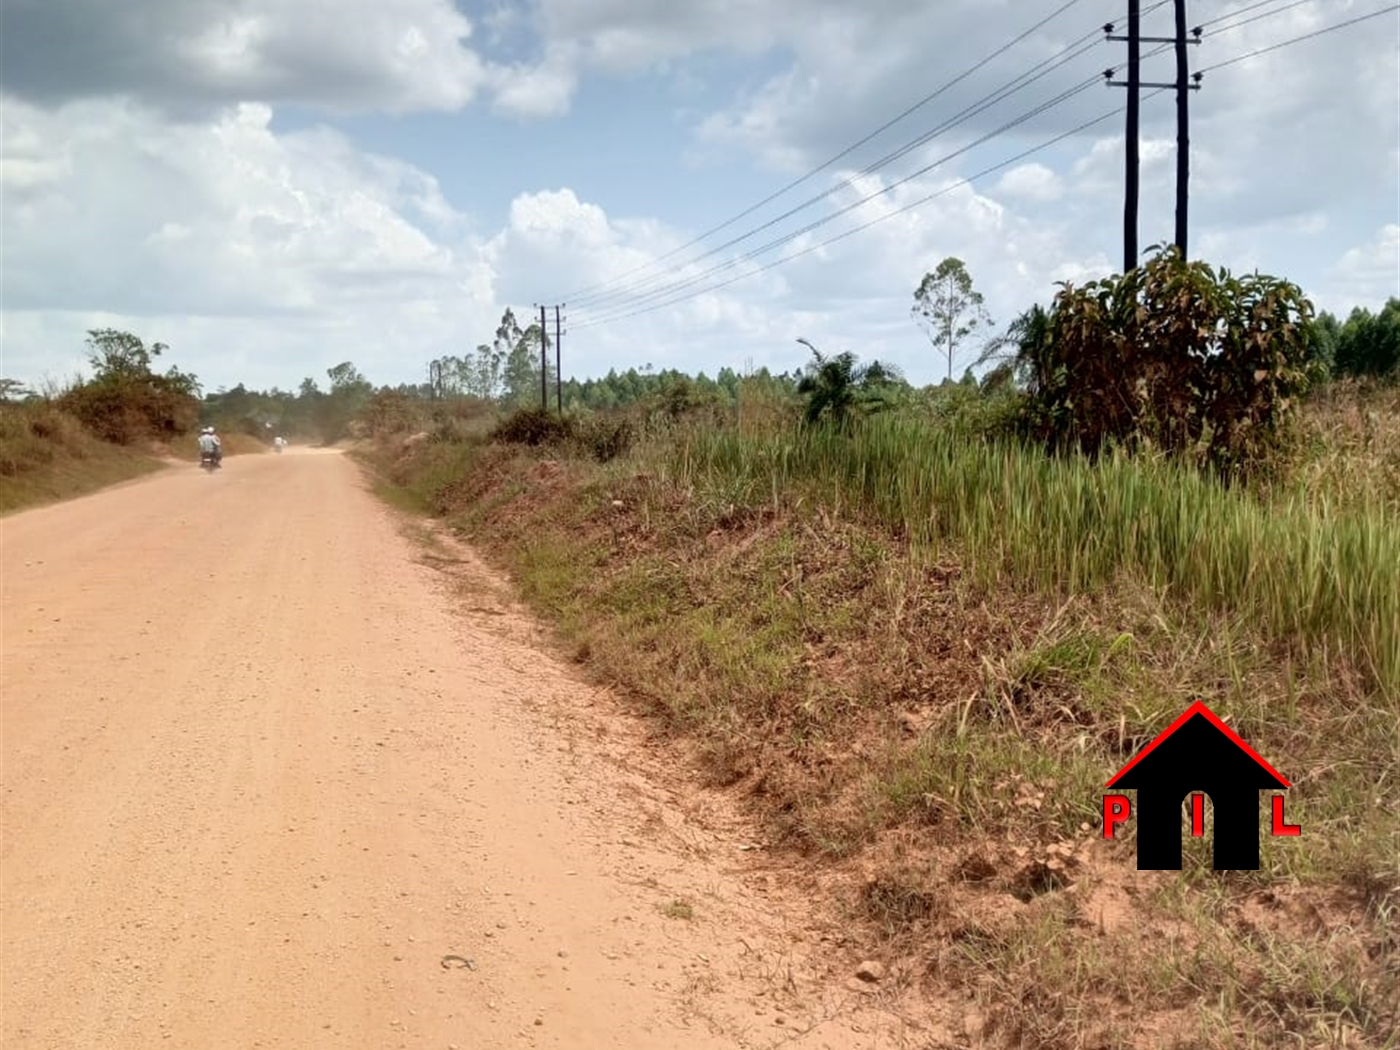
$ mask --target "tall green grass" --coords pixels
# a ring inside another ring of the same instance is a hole
[[[1350,655],[1372,678],[1389,703],[1400,706],[1400,519],[1382,504],[1338,511],[1329,502],[1298,496],[1265,504],[1193,470],[1164,461],[1110,455],[1093,464],[1079,458],[1058,459],[1008,442],[970,441],[910,418],[876,417],[850,437],[825,429],[795,430],[779,435],[748,435],[731,431],[695,431],[679,447],[672,464],[680,482],[759,504],[796,489],[838,506],[862,510],[921,545],[955,540],[968,554],[971,569],[987,581],[1010,576],[1076,592],[1099,590],[1125,574],[1187,599],[1247,616],[1275,636]]]

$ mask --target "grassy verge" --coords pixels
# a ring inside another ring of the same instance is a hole
[[[135,448],[124,448],[101,441],[86,432],[74,418],[47,404],[0,405],[0,514],[78,496],[153,472],[161,467],[159,459]]]
[[[79,496],[160,470],[168,456],[198,462],[197,436],[189,433],[167,444],[151,441],[141,445],[122,446],[95,438],[75,417],[50,403],[0,403],[0,514]],[[225,455],[259,454],[271,451],[266,444],[253,437],[235,432],[222,436]]]
[[[583,665],[691,742],[713,779],[743,794],[768,822],[773,842],[851,874],[850,919],[929,981],[966,989],[968,1041],[1035,1047],[1392,1046],[1400,997],[1400,745],[1397,686],[1400,532],[1392,505],[1357,495],[1323,501],[1279,488],[1266,501],[1157,464],[1116,460],[1095,467],[962,439],[909,419],[891,419],[850,440],[772,428],[679,428],[605,464],[572,455],[464,440],[386,451],[378,460],[383,491],[453,521],[514,578]],[[1097,833],[1103,782],[1194,699],[1204,700],[1290,777],[1289,818],[1305,827],[1300,839],[1264,838],[1260,872],[1213,873],[1206,838],[1187,841],[1183,873],[1136,872],[1132,837],[1107,844]]]

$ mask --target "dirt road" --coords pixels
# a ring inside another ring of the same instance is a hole
[[[83,499],[3,519],[3,846],[3,1045],[7,1050],[457,1047],[883,1047],[935,1045],[859,986],[817,915],[806,915],[743,846],[753,833],[719,801],[694,791],[608,696],[588,688],[546,652],[500,582],[463,551],[425,548],[366,489],[357,467],[340,453],[234,457],[212,478],[189,465]]]

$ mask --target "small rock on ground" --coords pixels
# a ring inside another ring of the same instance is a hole
[[[868,960],[861,963],[856,971],[856,976],[864,981],[872,983],[880,981],[885,976],[885,968],[880,962]]]

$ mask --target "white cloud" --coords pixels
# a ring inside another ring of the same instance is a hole
[[[546,58],[538,64],[494,68],[490,78],[496,86],[494,107],[498,112],[526,118],[558,117],[567,113],[578,82],[574,49],[566,45],[551,46]]]
[[[1063,194],[1063,187],[1059,176],[1050,168],[1040,163],[1032,162],[1013,167],[1005,173],[997,183],[997,191],[1013,197],[1037,201],[1052,201],[1057,199]]]
[[[673,297],[666,289],[725,262],[722,255],[661,274],[640,270],[684,244],[686,236],[652,219],[613,217],[567,188],[519,194],[503,229],[484,239],[443,198],[433,178],[406,164],[357,150],[343,135],[326,128],[277,134],[267,106],[241,105],[210,125],[170,124],[130,103],[84,104],[52,112],[13,102],[5,107],[6,132],[31,146],[25,158],[49,173],[4,198],[6,372],[30,378],[67,374],[79,362],[83,330],[110,323],[171,344],[173,359],[213,383],[287,386],[349,357],[379,382],[414,380],[432,357],[487,339],[505,305],[524,312],[542,289],[579,289],[620,280],[635,294],[568,308],[573,320],[627,312],[639,293],[658,292],[643,305]],[[837,344],[861,339],[862,325],[880,333],[868,349],[917,369],[924,354],[904,301],[920,273],[973,238],[981,247],[965,253],[978,280],[1002,304],[1025,296],[1046,264],[1065,258],[1054,239],[994,199],[957,186],[926,206],[824,250],[825,264],[815,254],[653,314],[578,331],[565,341],[571,368],[585,375],[641,363],[710,370],[754,356],[801,362],[796,334]],[[915,200],[940,185],[925,181],[871,202],[797,243],[679,290],[696,291]],[[886,184],[866,176],[835,196],[844,205]]]
[[[4,215],[7,242],[3,263],[6,309],[67,309],[114,300],[137,312],[163,309],[210,313],[248,313],[314,310],[346,296],[384,295],[403,279],[446,276],[454,265],[453,250],[407,216],[435,217],[450,234],[455,217],[430,178],[399,163],[358,154],[340,134],[326,130],[275,136],[269,107],[249,104],[228,112],[214,125],[166,124],[127,104],[88,104],[53,113],[8,101],[4,124],[40,142],[53,142],[63,161],[51,161],[46,181],[30,180],[12,197],[7,175]]]
[[[439,354],[460,352],[489,337],[506,305],[523,314],[539,288],[579,286],[627,274],[681,243],[680,236],[651,219],[613,219],[566,188],[516,196],[505,228],[484,239],[443,199],[434,178],[404,163],[358,151],[343,135],[326,128],[278,134],[264,105],[241,105],[208,125],[172,124],[130,103],[84,103],[52,112],[9,100],[4,107],[6,139],[28,144],[30,167],[6,184],[3,198],[4,372],[30,380],[69,377],[83,365],[83,332],[113,325],[171,345],[170,361],[199,375],[206,385],[290,386],[349,357],[377,382],[414,381]],[[598,330],[578,344],[569,367],[587,375],[619,361],[640,365],[630,328]],[[760,307],[723,294],[698,300],[681,316],[716,327],[703,342],[719,350],[739,323],[753,323]],[[658,367],[695,347],[676,339],[670,318],[660,325]]]
[[[449,0],[134,0],[116,4],[101,0],[47,0],[7,5],[0,83],[8,94],[50,105],[80,99],[122,95],[169,112],[200,117],[223,105],[249,100],[308,105],[339,113],[367,109],[402,113],[425,109],[454,110],[469,104],[488,78],[486,63],[467,45],[474,28]]]
[[[339,133],[324,129],[276,135],[267,106],[242,105],[210,125],[169,124],[127,103],[83,104],[52,113],[9,100],[4,107],[6,138],[10,128],[64,159],[48,163],[44,180],[22,179],[23,192],[13,193],[7,171],[3,204],[5,239],[2,270],[5,317],[27,336],[6,338],[6,370],[47,371],[40,333],[57,348],[81,342],[81,323],[60,336],[58,329],[84,317],[110,316],[175,346],[180,353],[228,361],[224,333],[264,331],[239,347],[266,349],[257,371],[267,374],[280,368],[276,348],[304,339],[297,356],[350,356],[320,338],[349,318],[366,345],[359,353],[381,369],[398,369],[412,339],[443,339],[430,330],[440,304],[449,318],[487,317],[494,305],[476,243],[466,234],[467,221],[444,201],[434,179],[400,162],[360,153]],[[178,346],[170,331],[194,332],[216,345]]]
[[[1343,316],[1354,306],[1360,305],[1372,310],[1379,310],[1389,298],[1400,298],[1400,223],[1387,223],[1380,228],[1370,242],[1348,249],[1334,265],[1322,292],[1319,305]]]

